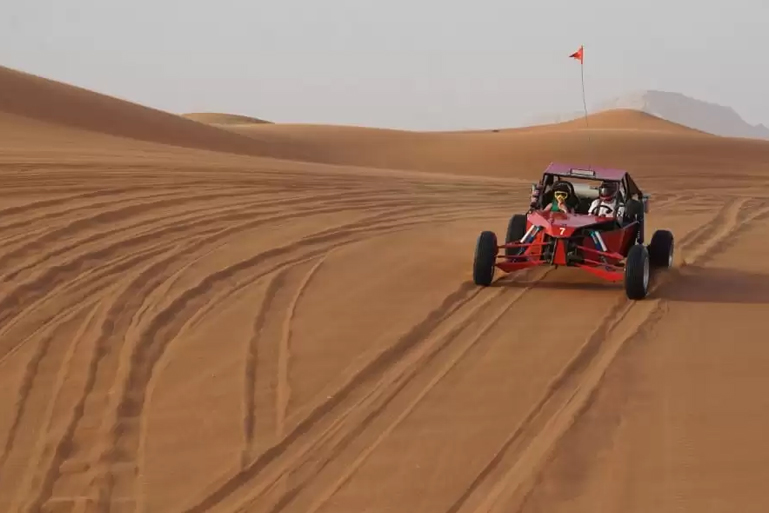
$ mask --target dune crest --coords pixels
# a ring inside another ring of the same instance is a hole
[[[265,153],[266,149],[253,140],[201,123],[124,100],[0,66],[0,112],[31,119],[40,122],[132,139],[176,146],[257,156]]]
[[[589,108],[590,112],[602,112],[628,109],[642,112],[675,123],[711,134],[727,137],[752,138],[765,140],[769,139],[769,128],[761,124],[753,125],[744,120],[733,108],[689,97],[679,92],[655,90],[645,90],[630,93],[599,102]],[[583,116],[579,110],[567,113],[537,116],[529,121],[533,125],[551,124],[578,120]]]
[[[536,129],[588,129],[601,129],[661,131],[679,133],[693,133],[705,135],[710,135],[703,131],[688,127],[636,109],[619,108],[605,110],[597,113],[589,114],[586,126],[584,116],[567,121],[536,127]]]
[[[198,113],[190,113],[182,114],[182,117],[195,121],[215,125],[239,125],[243,124],[247,125],[254,124],[270,124],[272,122],[248,116],[233,114],[200,112]]]
[[[590,130],[586,130],[584,119],[548,125],[520,128],[447,132],[422,132],[360,127],[296,124],[233,125],[225,128],[235,133],[255,138],[265,144],[283,145],[309,161],[338,165],[404,169],[462,174],[507,177],[521,176],[534,177],[552,161],[599,163],[612,167],[626,167],[638,173],[681,172],[718,173],[725,168],[724,159],[730,159],[735,169],[765,169],[769,168],[769,141],[717,137],[639,111],[620,109],[596,114],[588,118]]]

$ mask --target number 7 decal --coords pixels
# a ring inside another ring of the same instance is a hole
[[[560,233],[561,235],[565,233],[565,227],[560,227]]]

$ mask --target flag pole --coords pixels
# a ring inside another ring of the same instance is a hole
[[[584,46],[581,44],[578,50],[568,57],[573,58],[580,61],[581,81],[582,98],[583,102],[584,116],[586,127],[586,133],[588,140],[588,146],[592,149],[592,144],[590,134],[590,130],[588,112],[586,101],[584,74]],[[591,149],[589,149],[590,154],[592,155]],[[592,166],[590,163],[589,170]]]

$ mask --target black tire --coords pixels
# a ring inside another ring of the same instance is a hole
[[[490,231],[483,231],[480,235],[477,240],[473,265],[473,280],[476,285],[485,286],[490,285],[494,277],[496,260],[498,249],[497,239],[495,233]]]
[[[674,254],[674,237],[671,231],[665,230],[658,230],[654,232],[648,247],[650,263],[653,267],[667,268],[672,266]]]
[[[637,300],[645,298],[648,292],[648,288],[650,279],[650,270],[649,253],[645,245],[637,244],[631,247],[626,260],[624,280],[626,294],[629,299],[633,300]]]
[[[517,214],[511,217],[508,224],[505,242],[506,244],[512,242],[517,242],[526,234],[527,218],[525,215]],[[520,253],[522,248],[505,248],[505,256],[514,256]]]

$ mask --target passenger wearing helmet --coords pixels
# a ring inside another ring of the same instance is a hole
[[[553,199],[550,204],[548,210],[552,212],[558,211],[571,214],[572,210],[565,202],[570,194],[570,190],[567,184],[563,182],[559,182],[553,185]]]
[[[617,190],[617,185],[613,182],[603,182],[599,188],[599,197],[592,202],[588,210],[589,215],[612,217],[616,215],[619,220],[624,216],[624,206],[618,205]]]

